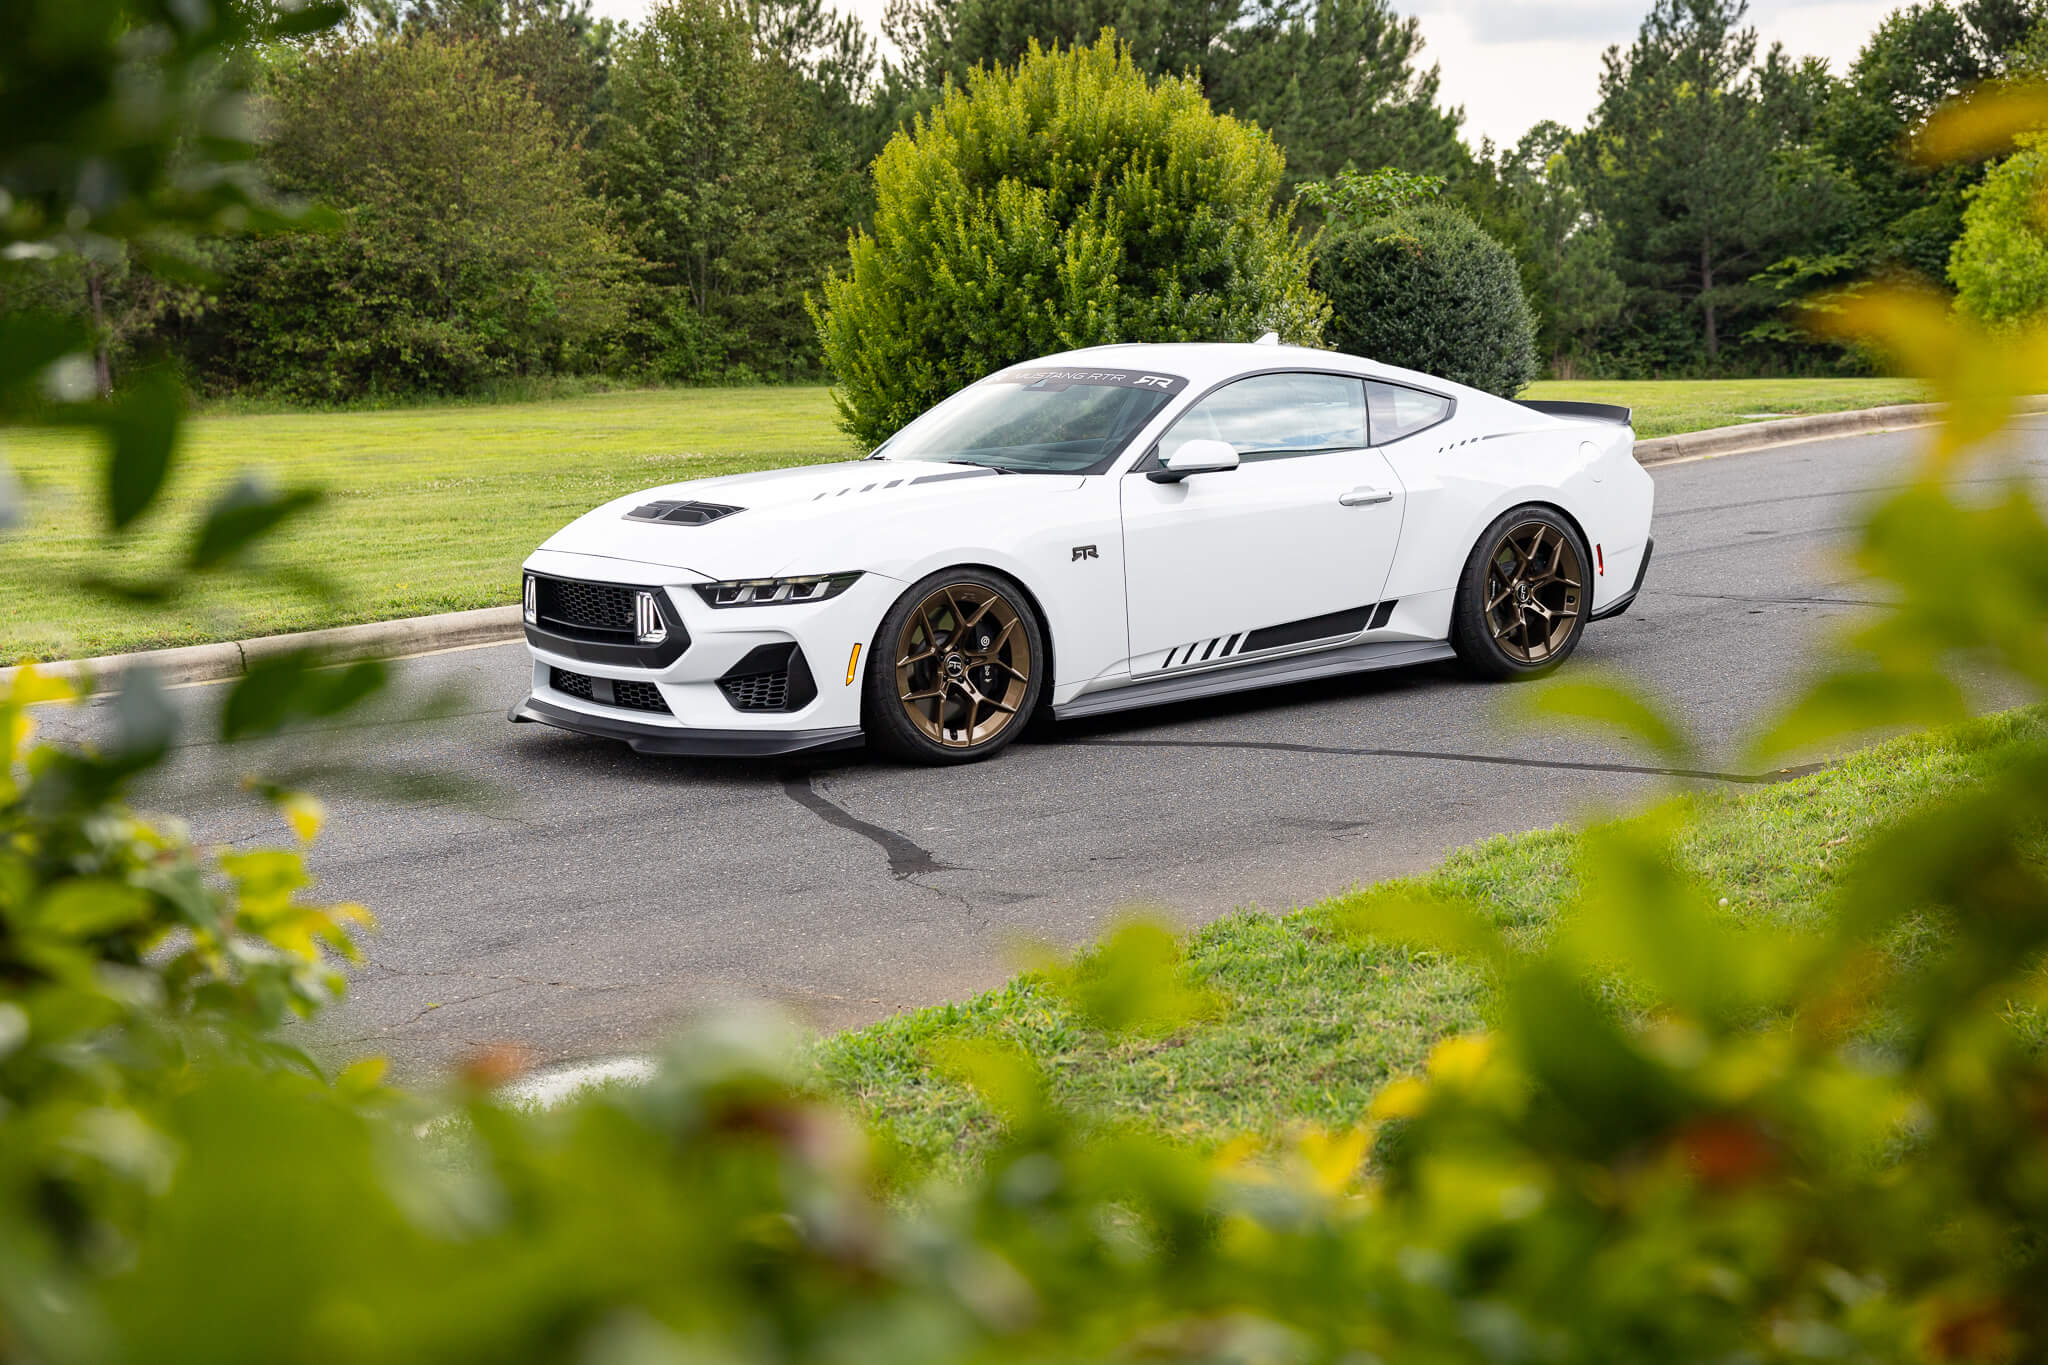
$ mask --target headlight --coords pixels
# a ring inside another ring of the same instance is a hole
[[[523,595],[523,618],[527,624],[537,623],[537,579],[530,573],[524,576]]]
[[[694,585],[696,590],[709,606],[716,608],[763,606],[776,604],[820,602],[839,595],[861,576],[859,572],[837,574],[725,581]]]

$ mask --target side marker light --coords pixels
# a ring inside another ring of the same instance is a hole
[[[1604,576],[1604,553],[1601,548],[1600,544],[1596,543],[1596,564],[1597,572],[1600,576]]]
[[[852,650],[846,675],[845,684],[849,686],[853,684],[862,647],[860,643],[856,643]]]

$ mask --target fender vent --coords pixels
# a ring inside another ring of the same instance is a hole
[[[624,519],[682,525],[700,526],[744,510],[738,507],[695,501],[661,500],[642,505],[629,512]]]

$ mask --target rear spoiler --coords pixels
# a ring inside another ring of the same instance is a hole
[[[1626,426],[1632,426],[1632,410],[1625,406],[1575,401],[1517,400],[1518,405],[1552,416],[1606,422]]]

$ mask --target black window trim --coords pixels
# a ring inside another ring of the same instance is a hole
[[[1405,440],[1450,420],[1457,410],[1457,399],[1451,395],[1367,374],[1334,368],[1293,366],[1277,366],[1235,374],[1218,381],[1202,391],[1182,407],[1169,424],[1124,474],[1138,474],[1160,468],[1159,445],[1165,435],[1198,405],[1223,388],[1244,380],[1278,374],[1324,375],[1355,380],[1361,384],[1379,382],[1440,398],[1449,405],[1444,416],[1437,421],[1383,443],[1372,440],[1369,397],[1366,402],[1366,426],[1367,444],[1363,446],[1306,451],[1264,458],[1256,462],[1263,463],[1278,459],[1304,458],[1310,456],[1348,453],[1352,450],[1378,449],[1383,445]]]

